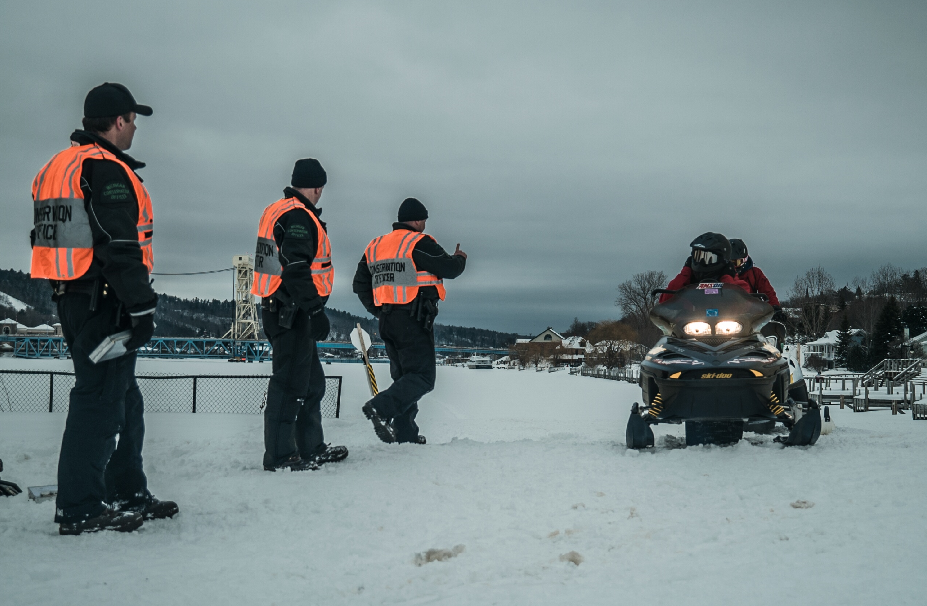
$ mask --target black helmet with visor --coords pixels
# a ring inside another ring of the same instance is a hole
[[[735,269],[742,267],[747,262],[748,254],[748,250],[743,240],[741,239],[730,239],[730,242],[732,250],[732,261]]]
[[[691,242],[692,254],[692,268],[695,273],[703,275],[721,271],[731,262],[732,250],[730,241],[722,234],[711,232],[706,232]]]

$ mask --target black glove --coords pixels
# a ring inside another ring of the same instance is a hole
[[[0,496],[14,496],[21,493],[23,491],[14,483],[0,480]],[[3,464],[1,459],[0,462],[0,471],[3,471]]]
[[[0,496],[15,496],[21,493],[22,491],[17,484],[10,482],[0,480]]]
[[[311,324],[310,329],[310,334],[314,341],[323,341],[328,337],[330,330],[330,322],[323,308],[311,315],[310,320]]]
[[[127,350],[136,350],[140,347],[144,346],[151,338],[154,332],[154,313],[137,316],[131,316],[131,321],[132,327],[131,332],[131,336],[125,345]]]
[[[727,275],[731,277],[736,277],[736,272],[734,267],[732,263],[727,263],[723,268],[719,275]]]
[[[774,307],[775,312],[771,320],[785,324],[787,320],[786,314],[782,311],[781,307],[775,306]]]

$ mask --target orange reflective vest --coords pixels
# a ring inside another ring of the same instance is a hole
[[[139,205],[137,224],[138,240],[148,272],[153,270],[153,213],[151,199],[146,189],[132,169],[112,153],[96,144],[73,146],[55,155],[39,172],[33,181],[34,219],[35,242],[32,250],[31,277],[58,280],[74,280],[84,275],[90,267],[93,257],[93,236],[81,184],[82,166],[85,159],[97,159],[113,161],[123,168],[131,183]]]
[[[428,272],[417,270],[411,255],[417,242],[425,237],[425,233],[399,229],[371,241],[365,252],[368,268],[372,277],[374,304],[379,307],[385,304],[404,304],[413,301],[417,295],[420,287],[427,286],[436,286],[441,301],[445,299],[446,291],[440,278]]]
[[[282,215],[293,209],[303,209],[315,222],[319,236],[315,256],[310,268],[314,284],[320,296],[327,296],[331,294],[334,275],[334,271],[331,261],[331,246],[329,238],[315,214],[295,197],[282,199],[266,207],[260,220],[254,265],[254,275],[251,293],[257,296],[268,297],[278,289],[282,281],[283,268],[279,259],[279,249],[273,235],[274,227]]]

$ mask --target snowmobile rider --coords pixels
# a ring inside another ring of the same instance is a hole
[[[324,441],[320,405],[326,389],[326,382],[316,343],[326,339],[330,330],[330,323],[324,309],[332,289],[334,271],[331,261],[331,246],[318,204],[328,177],[317,159],[299,159],[295,164],[290,186],[283,190],[284,197],[265,208],[259,223],[252,294],[261,297],[262,324],[273,350],[272,369],[264,415],[264,470],[288,469],[295,471],[316,470],[321,464],[343,460],[349,455],[346,446],[329,446]]]
[[[138,104],[125,85],[105,83],[91,90],[85,98],[83,128],[70,135],[71,146],[57,154],[40,170],[33,183],[34,228],[31,234],[32,249],[31,278],[50,280],[65,341],[69,347],[75,376],[58,463],[58,489],[55,519],[63,536],[103,530],[133,531],[145,520],[172,517],[179,512],[175,502],[156,500],[149,492],[141,455],[145,431],[143,399],[135,377],[136,350],[147,343],[154,332],[154,315],[158,299],[148,278],[153,267],[153,214],[151,197],[135,172],[146,165],[125,154],[132,144],[138,115],[152,116],[152,107]],[[127,329],[132,333],[124,346],[130,353],[94,364],[90,355],[105,338]]]
[[[379,320],[379,331],[389,357],[392,385],[363,405],[362,411],[373,424],[376,434],[383,442],[426,444],[415,421],[419,399],[434,389],[436,373],[435,348],[433,324],[438,312],[438,301],[445,299],[444,279],[454,279],[464,272],[467,257],[458,244],[454,253],[449,255],[432,237],[423,233],[428,215],[425,206],[416,198],[408,198],[401,203],[393,231],[370,242],[357,267],[352,288],[366,309]]]
[[[763,294],[767,297],[768,303],[774,307],[776,314],[773,319],[781,322],[785,319],[775,290],[761,269],[755,265],[748,253],[747,245],[740,239],[731,239],[732,255],[736,276],[747,283],[750,288],[749,292]]]
[[[667,285],[667,290],[678,290],[689,284],[697,284],[703,282],[716,282],[733,285],[750,292],[748,283],[737,277],[731,259],[732,255],[731,242],[722,234],[711,232],[706,232],[691,242],[691,253],[679,274]],[[671,298],[672,294],[662,294],[658,302],[662,303]]]

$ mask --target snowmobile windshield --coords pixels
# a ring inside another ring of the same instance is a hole
[[[651,321],[667,335],[685,339],[711,339],[744,337],[758,332],[772,317],[774,310],[771,305],[735,286],[721,283],[701,283],[686,286],[665,302],[654,307],[650,314]]]

